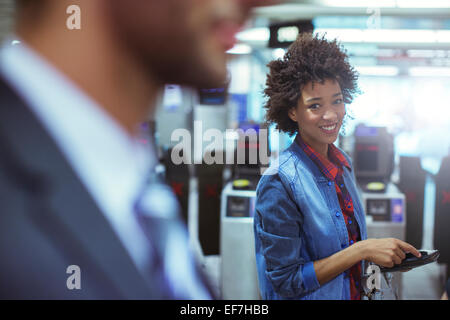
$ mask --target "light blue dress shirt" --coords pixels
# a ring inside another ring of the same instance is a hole
[[[25,101],[55,141],[62,152],[111,225],[137,267],[144,274],[149,261],[149,247],[148,240],[133,215],[133,211],[136,200],[152,167],[157,163],[152,146],[141,144],[136,137],[131,136],[108,114],[92,99],[67,77],[22,41],[17,45],[13,45],[8,40],[0,51],[0,71],[2,75]],[[181,290],[188,291],[183,295],[195,299],[209,299],[209,295],[202,286],[197,286],[191,269],[185,267],[184,263],[191,263],[188,244],[183,242],[173,248],[166,258],[171,261],[171,272]]]

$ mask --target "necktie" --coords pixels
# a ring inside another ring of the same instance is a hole
[[[152,288],[157,292],[161,299],[210,299],[209,295],[200,279],[190,252],[188,234],[185,226],[179,217],[179,207],[170,187],[160,181],[155,173],[152,173],[147,184],[142,191],[135,204],[134,211],[137,220],[148,240],[150,246],[148,274]]]

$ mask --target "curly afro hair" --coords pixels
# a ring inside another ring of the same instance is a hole
[[[304,86],[310,82],[322,83],[329,78],[338,81],[342,91],[344,103],[350,104],[354,97],[359,91],[357,84],[358,74],[350,65],[345,51],[336,40],[330,41],[326,40],[324,36],[313,35],[310,33],[304,33],[299,35],[295,42],[291,45],[282,59],[273,60],[267,65],[270,71],[267,77],[266,86],[264,93],[268,99],[265,108],[267,109],[266,120],[268,124],[275,123],[277,129],[292,135],[298,132],[298,124],[289,118],[288,112],[291,108],[296,107],[301,96],[301,91]]]

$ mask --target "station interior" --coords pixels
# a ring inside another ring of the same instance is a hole
[[[351,156],[365,212],[369,238],[394,237],[405,241],[420,249],[441,251],[438,261],[404,273],[395,273],[391,282],[395,292],[384,299],[413,300],[418,299],[433,300],[441,298],[449,275],[450,255],[450,110],[450,0],[312,0],[308,1],[292,1],[272,6],[255,8],[245,27],[237,35],[237,44],[227,52],[229,80],[222,88],[195,89],[167,83],[159,96],[157,114],[142,125],[142,144],[154,144],[160,161],[158,168],[161,175],[172,188],[179,201],[183,218],[188,228],[191,246],[219,296],[225,299],[260,300],[254,254],[253,218],[257,183],[266,166],[293,142],[294,138],[265,124],[264,91],[269,61],[283,57],[287,48],[301,32],[311,29],[329,39],[337,39],[346,50],[351,63],[358,72],[361,92],[347,108],[349,116],[336,144]],[[12,1],[0,0],[0,39],[4,39],[12,23]],[[255,163],[246,157],[243,163],[236,162],[238,151],[247,156],[256,150],[258,155]],[[190,150],[179,151],[184,137],[191,139]],[[174,154],[187,161],[174,161]],[[254,139],[245,132],[255,133]],[[212,137],[222,137],[221,142]]]

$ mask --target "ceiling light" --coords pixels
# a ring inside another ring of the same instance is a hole
[[[350,29],[328,28],[319,28],[315,31],[322,34],[326,34],[327,39],[336,39],[341,42],[356,43],[450,43],[450,30],[432,30],[416,29],[418,30],[410,29]]]
[[[360,29],[342,29],[322,28],[317,28],[316,30],[315,28],[315,33],[321,34],[325,35],[326,38],[330,40],[337,39],[342,42],[363,42],[364,40],[364,35],[362,30]]]
[[[396,0],[396,6],[400,8],[450,8],[450,1],[446,0],[426,0],[428,1],[420,0]]]
[[[436,36],[435,35],[437,42],[442,43],[449,43],[450,41],[450,30],[437,30],[436,32],[435,30]]]
[[[407,55],[412,58],[433,58],[437,55],[436,54],[434,50],[427,50],[425,49],[421,50],[413,49],[409,49],[411,50],[407,50]]]
[[[409,43],[414,44],[418,43],[437,44],[450,44],[450,30],[437,30],[415,29],[368,29],[346,28],[317,28],[314,32],[324,36],[330,40],[336,39],[343,43]],[[253,28],[239,32],[235,37],[241,42],[248,43],[252,46],[252,43],[268,43],[270,36],[269,28]]]
[[[227,51],[226,52],[226,53],[231,54],[249,54],[252,52],[252,48],[249,45],[245,44],[235,44],[232,48]]]
[[[371,76],[396,76],[400,73],[398,67],[392,66],[357,66],[356,69],[360,74],[360,75]]]
[[[253,28],[241,31],[242,32],[237,33],[236,38],[240,41],[244,42],[259,41],[268,41],[270,37],[270,32],[268,28],[262,27],[264,28]]]
[[[410,76],[421,77],[450,77],[450,67],[410,67],[409,70],[409,74]]]
[[[334,7],[367,8],[450,8],[450,4],[448,0],[387,0],[322,0],[321,3],[325,6]]]
[[[336,0],[322,0],[322,2],[325,6],[336,7],[370,7],[374,8],[387,7],[394,7],[396,2],[395,0]]]

